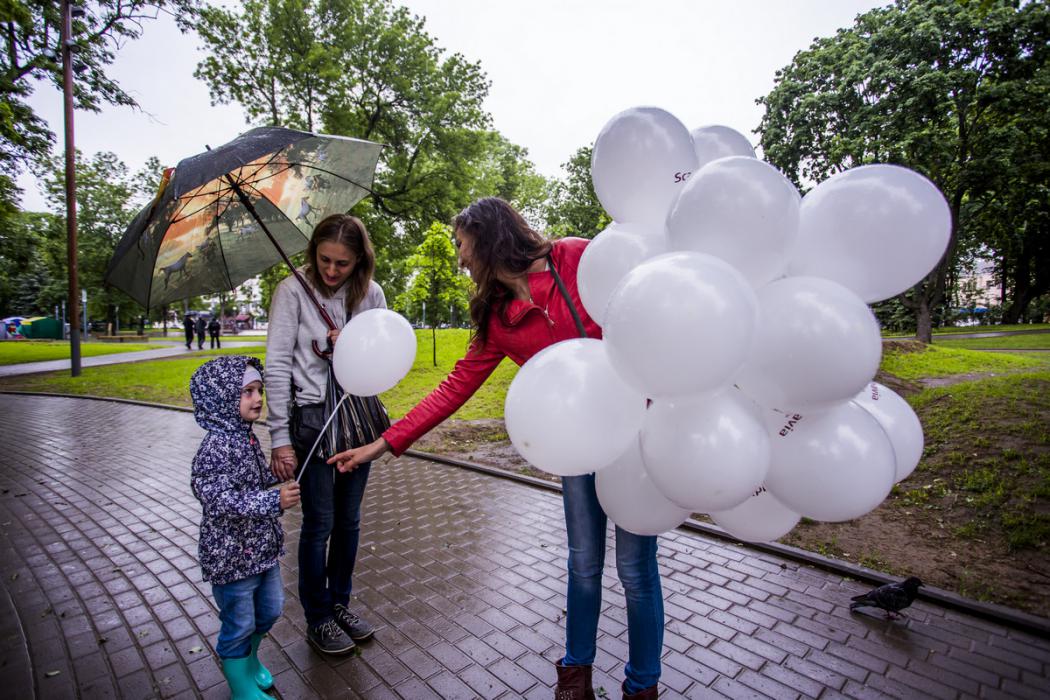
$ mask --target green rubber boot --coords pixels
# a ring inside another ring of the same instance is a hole
[[[258,687],[265,691],[270,689],[273,685],[273,679],[271,673],[261,662],[258,658],[258,649],[264,635],[258,634],[254,634],[251,638],[251,651],[249,657],[252,661],[254,666],[253,676]]]
[[[221,660],[223,673],[227,680],[231,690],[231,700],[273,700],[270,696],[262,691],[257,685],[253,675],[254,665],[251,655],[240,658],[229,658]]]

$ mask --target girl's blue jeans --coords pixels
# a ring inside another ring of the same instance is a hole
[[[281,614],[284,598],[279,568],[276,564],[262,573],[225,584],[213,585],[212,592],[219,608],[220,628],[216,651],[221,659],[246,657],[250,653],[251,635],[267,633]]]
[[[602,578],[606,548],[607,517],[597,498],[594,473],[581,476],[563,477],[563,499],[569,546],[566,628],[567,632],[565,665],[591,665],[595,659],[597,628],[601,608]],[[657,537],[639,536],[615,527],[617,572],[625,592],[628,623],[629,659],[625,671],[625,693],[634,694],[657,684],[661,670],[660,660],[663,642],[664,616],[661,583],[656,559]]]
[[[332,617],[335,604],[348,605],[360,536],[361,505],[370,470],[370,463],[363,464],[351,472],[341,473],[320,459],[312,459],[301,478],[301,502],[303,517],[299,540],[298,558],[299,568],[299,593],[307,624],[314,627]]]

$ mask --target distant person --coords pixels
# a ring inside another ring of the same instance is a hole
[[[197,335],[198,349],[203,349],[203,346],[205,338],[205,334],[207,329],[207,323],[203,316],[198,316],[195,326],[196,334]]]
[[[192,345],[195,331],[195,325],[193,317],[188,312],[185,316],[184,321],[185,339],[187,350],[192,349]]]
[[[6,323],[0,323],[0,340],[8,340],[10,336],[8,330]]]
[[[260,417],[263,404],[262,363],[257,359],[244,356],[227,356],[214,358],[201,366],[193,375],[189,384],[197,423],[208,431],[193,459],[191,477],[192,491],[203,507],[199,531],[199,560],[204,580],[212,584],[212,592],[219,609],[220,627],[216,649],[234,700],[262,698],[274,682],[269,671],[258,659],[258,645],[281,614],[284,596],[278,558],[283,554],[283,531],[278,519],[284,511],[299,504],[299,485],[290,481],[277,490],[269,488],[276,483],[251,425]]]
[[[221,348],[220,335],[221,325],[217,318],[213,317],[208,324],[208,328],[210,340],[210,349]]]

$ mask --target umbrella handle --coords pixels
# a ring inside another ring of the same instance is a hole
[[[321,429],[318,436],[303,462],[295,479],[295,483],[299,483],[303,475],[310,460],[313,456],[319,444],[324,437],[325,432],[338,412],[339,407],[348,396],[345,392],[343,396],[340,400],[334,407],[332,412]]]

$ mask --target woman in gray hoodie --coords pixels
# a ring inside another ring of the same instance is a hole
[[[347,474],[337,473],[322,455],[315,455],[306,466],[301,479],[303,521],[299,542],[299,593],[306,620],[308,640],[322,653],[341,654],[352,652],[356,643],[371,639],[375,629],[348,608],[360,531],[360,511],[370,465]],[[316,410],[326,399],[328,363],[314,351],[314,345],[325,347],[326,336],[334,342],[340,331],[330,331],[297,279],[289,276],[276,287],[270,307],[267,346],[268,423],[271,437],[271,467],[281,480],[293,478],[318,432],[307,429],[300,417]],[[387,308],[384,293],[372,278],[375,266],[374,253],[365,227],[358,218],[346,214],[326,217],[314,229],[301,272],[336,325],[341,329],[353,314],[376,308]]]

